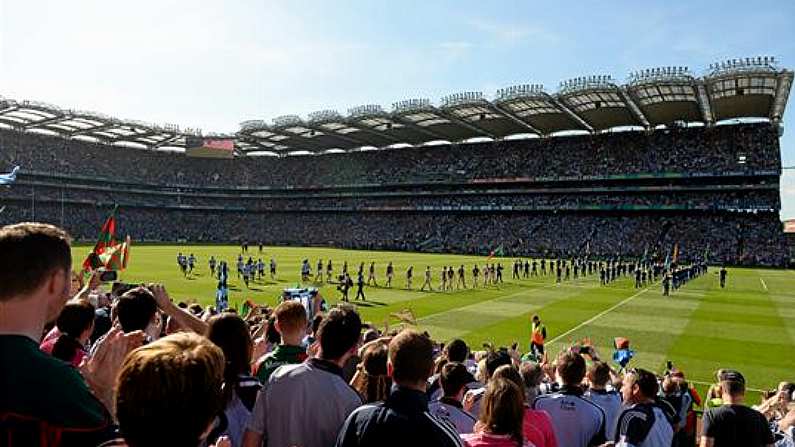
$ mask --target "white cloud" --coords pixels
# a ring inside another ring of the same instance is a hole
[[[545,43],[550,43],[559,42],[559,35],[544,27],[537,25],[503,22],[480,18],[467,21],[470,26],[500,43],[505,44],[515,44],[530,40],[541,41]]]

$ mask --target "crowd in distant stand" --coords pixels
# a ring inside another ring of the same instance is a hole
[[[78,239],[91,239],[112,203],[121,203],[121,230],[136,240],[227,242],[238,240],[262,240],[269,244],[329,245],[350,248],[487,253],[497,245],[505,245],[507,254],[531,256],[579,256],[587,245],[592,253],[603,256],[619,254],[638,256],[657,247],[667,250],[679,242],[685,260],[708,251],[713,262],[771,265],[783,265],[788,257],[777,211],[781,204],[776,190],[754,188],[667,193],[477,194],[464,196],[419,194],[401,197],[356,195],[351,197],[272,199],[147,194],[145,185],[199,187],[287,187],[382,184],[433,181],[462,181],[527,177],[562,178],[592,176],[672,173],[677,174],[780,172],[780,152],[777,129],[767,124],[736,125],[525,140],[360,152],[306,157],[244,157],[231,160],[197,159],[178,154],[114,147],[41,135],[0,130],[0,165],[21,165],[24,172],[107,179],[139,185],[112,184],[112,191],[37,186],[35,194],[28,183],[1,192],[5,209],[0,215],[0,224],[31,220],[60,224]],[[688,207],[691,211],[659,210],[645,213],[622,210],[594,212],[589,208],[602,207]],[[754,208],[757,214],[725,210]],[[361,211],[373,207],[392,211]],[[213,210],[190,210],[205,205]],[[473,209],[490,206],[491,212]],[[126,192],[127,188],[140,189],[138,193]]]
[[[128,207],[200,207],[229,208],[253,212],[286,211],[401,209],[412,210],[490,210],[501,209],[526,210],[579,210],[593,208],[609,209],[662,208],[704,210],[778,210],[780,206],[780,193],[774,189],[756,189],[734,185],[732,191],[654,191],[641,193],[616,190],[605,193],[549,193],[545,192],[523,193],[499,193],[492,190],[471,190],[466,194],[447,194],[438,192],[406,193],[398,196],[375,193],[330,193],[302,194],[294,196],[282,194],[278,198],[253,194],[246,197],[228,190],[223,195],[203,193],[185,194],[132,193],[118,186],[101,185],[105,190],[88,189],[84,186],[76,187],[43,186],[20,182],[0,197],[7,200],[14,199],[29,205],[31,201],[60,204],[62,199],[67,207],[76,204],[117,204]]]
[[[209,186],[225,187],[256,186],[284,187],[374,184],[528,177],[543,177],[547,178],[667,173],[744,172],[763,170],[780,171],[781,163],[777,129],[769,124],[741,124],[703,128],[672,129],[652,132],[627,132],[596,135],[491,142],[323,155],[319,157],[246,157],[231,160],[190,158],[179,154],[136,150],[35,134],[22,134],[0,129],[0,164],[20,165],[24,171],[111,178],[116,180],[163,185]]]
[[[502,244],[508,256],[578,256],[588,251],[598,257],[621,255],[638,258],[647,252],[669,253],[678,242],[683,260],[689,261],[709,253],[709,262],[763,265],[783,265],[786,261],[786,245],[777,213],[732,213],[691,215],[678,213],[645,213],[624,214],[570,213],[521,214],[511,213],[468,214],[416,213],[257,213],[121,208],[119,212],[119,233],[130,234],[134,241],[165,241],[230,242],[236,240],[262,241],[270,245],[319,245],[349,248],[485,254]],[[109,209],[90,206],[62,207],[58,204],[36,205],[34,214],[29,204],[9,204],[0,216],[0,223],[34,220],[62,225],[79,239],[93,240]]]
[[[671,365],[661,374],[620,364],[613,366],[585,341],[553,355],[542,350],[547,333],[538,317],[532,318],[532,350],[525,353],[519,345],[474,352],[460,339],[442,343],[412,329],[379,330],[362,323],[358,311],[346,304],[324,311],[317,305],[311,313],[299,301],[284,301],[274,309],[252,306],[246,310],[221,312],[171,301],[163,285],[154,284],[106,293],[94,274],[85,285],[73,275],[69,237],[57,227],[39,224],[19,224],[0,228],[0,363],[0,443],[11,446],[178,446],[255,447],[266,446],[339,447],[363,446],[572,447],[601,446],[690,447],[700,438],[700,447],[795,445],[795,383],[783,382],[755,407],[745,400],[746,380],[739,370],[719,370],[709,394],[702,399],[680,370]],[[705,408],[700,434],[697,430],[695,408]]]

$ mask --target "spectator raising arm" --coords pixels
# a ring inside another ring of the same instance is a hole
[[[186,328],[200,335],[205,335],[208,330],[208,324],[195,316],[189,312],[184,311],[173,303],[165,289],[164,285],[160,284],[150,284],[148,287],[151,291],[159,308],[164,313],[175,320],[180,327]]]

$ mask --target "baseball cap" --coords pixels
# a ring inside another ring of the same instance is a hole
[[[730,369],[724,369],[718,371],[717,375],[718,381],[722,382],[726,381],[727,382],[736,382],[740,383],[745,384],[745,379],[743,375],[738,371]]]

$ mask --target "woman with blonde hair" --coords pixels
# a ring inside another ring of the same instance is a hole
[[[475,433],[461,436],[467,447],[536,447],[524,439],[523,430],[524,410],[524,394],[522,389],[511,381],[500,377],[494,377],[489,383],[483,399],[479,420],[475,427]]]

